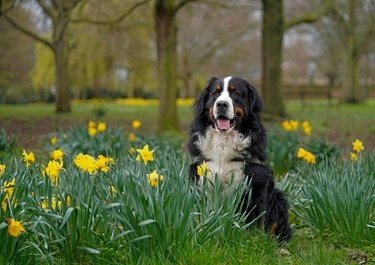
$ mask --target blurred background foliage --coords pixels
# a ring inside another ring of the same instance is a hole
[[[115,22],[116,18],[138,2],[136,1],[94,1],[83,1],[73,9],[74,19],[82,21],[69,23],[67,31],[69,51],[69,69],[71,97],[82,99],[96,97],[114,98],[119,97],[158,97],[157,74],[157,56],[155,40],[155,27],[153,17],[153,1],[149,1],[138,7],[125,19]],[[178,80],[176,89],[178,97],[195,97],[211,75],[224,75],[231,74],[245,77],[258,86],[261,82],[261,53],[262,1],[195,1],[177,12],[178,32],[177,50],[178,56],[177,76]],[[364,87],[363,96],[373,93],[375,64],[374,23],[373,1],[335,0],[333,9],[314,24],[302,24],[284,32],[282,71],[284,88],[309,85],[341,87],[345,74],[345,50],[350,48],[345,36],[349,34],[354,47],[351,53],[359,58],[354,63],[359,69],[360,86]],[[55,73],[53,53],[44,45],[15,30],[2,16],[0,22],[0,103],[21,103],[33,101],[54,101],[55,92]],[[2,1],[2,12],[17,18],[18,23],[49,39],[52,33],[51,20],[45,13],[37,1]],[[284,20],[287,21],[316,9],[322,3],[310,3],[298,0],[284,0]],[[350,7],[354,8],[353,21],[349,21]],[[355,31],[349,27],[351,22],[355,24]],[[47,5],[51,5],[50,1],[38,1]],[[11,11],[6,9],[7,5],[12,5]],[[337,94],[341,95],[342,91],[338,89]]]

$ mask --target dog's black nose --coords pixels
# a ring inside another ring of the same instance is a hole
[[[224,111],[228,109],[228,105],[229,106],[227,101],[218,101],[217,103],[216,101],[216,106],[219,111]]]

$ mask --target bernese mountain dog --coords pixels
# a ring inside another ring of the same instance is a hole
[[[251,190],[245,192],[242,199],[246,202],[251,201],[248,205],[241,204],[240,210],[247,215],[246,223],[256,220],[258,227],[263,228],[276,236],[280,242],[289,241],[292,235],[290,226],[288,222],[288,204],[282,192],[275,187],[272,171],[265,165],[266,155],[266,133],[261,121],[260,114],[263,108],[263,103],[261,98],[254,87],[245,80],[237,77],[229,76],[224,78],[213,77],[208,82],[207,86],[194,102],[194,117],[190,127],[188,147],[191,155],[195,157],[195,161],[190,167],[190,177],[199,186],[201,181],[196,168],[205,162],[210,173],[207,177],[217,176],[222,184],[237,183],[245,181],[250,183]]]

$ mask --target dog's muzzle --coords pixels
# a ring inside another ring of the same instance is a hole
[[[214,112],[215,125],[217,129],[223,132],[227,132],[228,131],[234,127],[234,114],[233,107],[232,103],[225,100],[219,100],[215,103]]]

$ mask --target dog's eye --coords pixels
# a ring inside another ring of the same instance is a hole
[[[238,91],[236,89],[235,84],[234,86],[233,84],[229,86],[229,88],[230,92],[234,95],[239,95]]]
[[[213,92],[214,95],[218,95],[221,91],[221,86],[219,85],[218,84],[215,88],[215,90]]]
[[[231,94],[238,96],[239,95],[238,91],[234,90],[230,91],[233,93]]]

